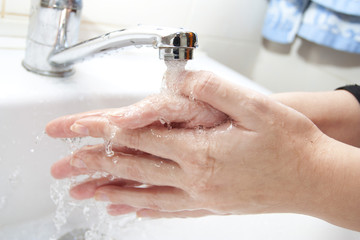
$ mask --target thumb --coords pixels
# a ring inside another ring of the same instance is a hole
[[[226,114],[237,124],[249,129],[256,129],[260,123],[264,121],[264,118],[271,117],[270,111],[272,111],[271,106],[271,99],[266,96],[236,84],[228,82],[212,73],[204,71],[199,71],[197,72],[187,72],[186,75],[179,84],[181,93],[185,95],[208,104],[214,108]]]

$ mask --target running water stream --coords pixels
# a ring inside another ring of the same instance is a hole
[[[50,194],[51,198],[56,206],[56,211],[53,220],[56,231],[49,240],[116,240],[123,239],[116,236],[119,232],[122,229],[131,223],[138,221],[134,215],[130,215],[121,217],[113,217],[107,214],[106,208],[108,203],[95,201],[94,199],[82,200],[81,201],[72,199],[69,194],[71,187],[90,179],[97,179],[106,177],[110,180],[114,180],[114,177],[105,172],[95,172],[91,174],[73,177],[63,180],[57,180],[51,185]],[[87,138],[74,138],[70,139],[63,139],[63,142],[68,146],[70,154],[72,154],[83,146],[88,144],[91,139]],[[109,151],[113,151],[107,144],[111,141],[107,141],[104,146]]]

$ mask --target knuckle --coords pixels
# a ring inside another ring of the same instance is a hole
[[[210,143],[206,142],[195,147],[197,150],[190,155],[193,157],[189,157],[187,164],[190,179],[188,187],[191,192],[197,196],[206,194],[207,192],[211,191],[212,187],[211,181],[214,171],[216,159],[210,155]]]
[[[186,158],[186,163],[191,170],[194,171],[203,171],[209,164],[208,158],[207,157],[208,147],[208,143],[204,141],[204,143],[194,144],[190,146],[189,145],[189,150],[187,151]]]
[[[247,94],[244,99],[245,99],[244,103],[242,105],[246,106],[248,110],[249,110],[254,113],[256,113],[263,114],[268,112],[269,111],[270,103],[269,98],[260,94],[254,93],[256,92],[252,92]]]
[[[137,167],[133,164],[129,164],[126,168],[126,176],[130,179],[134,180],[138,180],[141,179],[142,175],[138,167]]]
[[[140,131],[138,130],[132,130],[124,129],[120,134],[123,141],[122,140],[122,144],[126,146],[131,148],[138,149],[140,144]]]
[[[212,94],[219,90],[220,85],[220,81],[218,81],[217,77],[214,73],[206,71],[201,71],[200,74],[199,78],[195,81],[195,84],[193,88],[193,94],[196,96],[201,96],[205,94]]]
[[[153,210],[160,210],[162,209],[159,204],[159,197],[160,199],[159,195],[160,195],[159,191],[156,191],[152,192],[153,193],[147,195],[146,199],[147,205],[147,207]]]

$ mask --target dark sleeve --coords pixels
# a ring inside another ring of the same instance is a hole
[[[335,90],[345,90],[351,93],[358,101],[360,104],[360,86],[359,86],[356,84],[352,85],[349,85],[338,88]]]

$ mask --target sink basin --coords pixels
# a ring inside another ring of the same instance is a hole
[[[21,63],[24,54],[23,50],[12,50],[0,49],[0,63],[2,67],[0,87],[0,239],[13,240],[26,240],[24,239],[48,240],[55,229],[52,220],[56,207],[50,198],[50,185],[54,183],[49,172],[51,164],[69,153],[68,146],[59,140],[50,139],[42,133],[47,122],[59,116],[93,109],[119,107],[131,104],[149,95],[159,91],[163,74],[166,68],[164,62],[158,59],[156,50],[144,48],[125,51],[117,55],[104,57],[79,64],[75,75],[66,79],[49,78],[32,74],[22,68]],[[195,219],[180,219],[138,220],[131,216],[118,219],[130,219],[124,228],[115,229],[123,234],[120,239],[235,239],[293,239],[325,239],[329,240],[348,239],[360,239],[359,233],[340,228],[311,217],[292,214],[268,214],[260,215],[217,217],[207,217]],[[266,94],[271,92],[199,52],[193,61],[188,64],[190,69],[199,69],[210,70],[225,78]],[[71,229],[76,223],[65,227]]]

